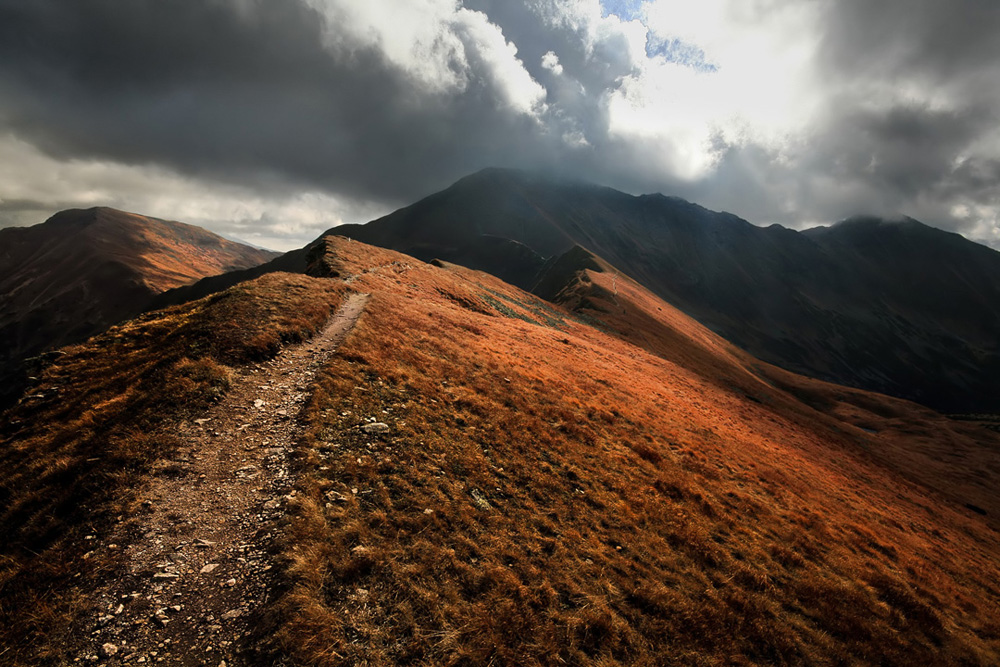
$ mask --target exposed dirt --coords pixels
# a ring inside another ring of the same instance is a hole
[[[351,294],[321,333],[308,342],[285,350],[272,361],[242,368],[222,401],[197,420],[183,424],[177,434],[181,442],[172,459],[159,462],[146,489],[142,490],[143,508],[137,532],[135,520],[106,539],[94,538],[94,550],[124,548],[125,571],[94,594],[94,619],[74,656],[81,662],[100,660],[103,664],[238,665],[247,663],[247,640],[272,593],[273,571],[269,556],[284,503],[294,494],[287,461],[301,427],[299,418],[318,368],[325,363],[352,329],[368,301],[368,294]]]

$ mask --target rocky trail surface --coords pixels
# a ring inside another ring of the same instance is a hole
[[[303,344],[285,349],[273,360],[241,369],[224,399],[199,418],[183,424],[178,435],[181,445],[169,460],[160,461],[142,494],[143,506],[138,533],[134,521],[119,533],[94,539],[93,549],[123,549],[126,568],[94,594],[95,615],[75,654],[77,663],[98,662],[102,664],[246,665],[249,638],[273,592],[274,570],[269,556],[284,504],[293,494],[288,459],[300,431],[300,413],[306,402],[316,373],[348,335],[366,305],[368,294],[351,294],[318,335]]]

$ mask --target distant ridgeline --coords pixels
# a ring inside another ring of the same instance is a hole
[[[558,299],[561,288],[584,266],[581,258],[594,255],[760,359],[812,377],[910,399],[949,413],[999,413],[1000,405],[1000,252],[910,219],[895,221],[861,217],[799,233],[779,226],[757,227],[729,213],[718,213],[677,198],[658,195],[634,196],[605,187],[511,170],[487,169],[391,214],[364,225],[342,225],[327,231],[408,254],[424,261],[439,259],[486,272],[549,299]],[[208,278],[155,297],[151,308],[183,303],[273,271],[306,272],[307,247],[252,268]]]
[[[122,212],[108,208],[60,211],[44,223],[30,227],[0,229],[0,410],[21,395],[27,375],[37,372],[36,363],[24,363],[27,359],[65,345],[79,342],[141,312],[155,294],[213,275],[257,265],[276,257],[276,253],[233,242],[195,226]]]
[[[561,255],[580,245],[757,357],[811,377],[911,399],[946,412],[999,412],[1000,400],[1000,253],[956,235],[911,220],[851,219],[835,225],[798,232],[775,225],[762,229],[728,213],[717,213],[677,198],[660,195],[635,196],[592,184],[554,179],[517,171],[488,169],[465,178],[447,189],[366,225],[344,225],[329,231],[429,260],[435,257],[489,272],[524,289],[537,288],[552,298],[558,291],[546,269]]]

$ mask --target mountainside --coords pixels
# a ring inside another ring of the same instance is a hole
[[[442,261],[431,263],[339,237],[326,237],[308,252],[310,277],[274,272],[203,299],[143,316],[69,349],[46,370],[32,399],[7,414],[0,444],[0,638],[11,664],[61,664],[104,654],[104,663],[351,665],[357,664],[684,665],[997,664],[1000,659],[999,435],[991,422],[956,421],[909,402],[794,375],[751,357],[582,248],[547,266],[554,305],[483,273]]]
[[[761,359],[813,377],[911,399],[948,412],[1000,412],[1000,253],[912,220],[897,222],[861,218],[801,233],[776,226],[759,228],[729,213],[716,213],[679,199],[657,195],[632,196],[608,188],[492,168],[465,178],[451,187],[367,225],[345,225],[330,231],[429,260],[436,257],[490,272],[524,289],[533,288],[547,265],[576,244],[590,250],[696,319]]]
[[[243,282],[257,278],[270,273],[281,272],[305,274],[308,266],[307,257],[309,246],[284,253],[267,262],[249,268],[232,271],[203,278],[189,285],[174,288],[156,295],[147,306],[147,310],[156,310],[193,301],[230,288]]]
[[[155,294],[216,274],[258,265],[275,257],[275,253],[232,242],[200,228],[177,222],[165,221],[106,208],[61,211],[42,224],[30,227],[0,229],[0,387],[0,407],[6,404],[13,395],[21,361],[47,350],[82,340],[142,310]]]

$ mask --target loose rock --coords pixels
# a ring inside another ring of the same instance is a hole
[[[473,504],[479,509],[483,511],[489,511],[493,508],[488,501],[482,496],[478,489],[473,489],[470,493],[473,500]]]

